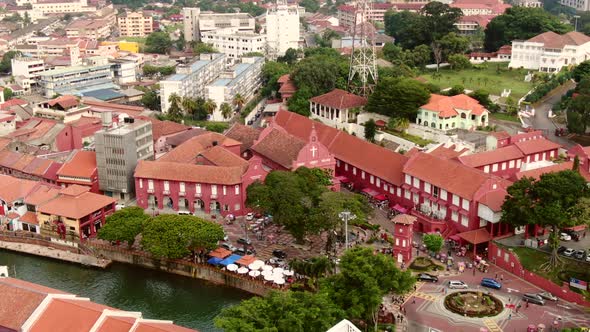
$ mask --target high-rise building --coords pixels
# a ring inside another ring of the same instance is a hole
[[[143,37],[148,35],[153,32],[153,18],[150,16],[146,16],[142,13],[138,12],[129,12],[124,16],[118,17],[118,24],[120,36],[127,37]]]
[[[224,54],[230,59],[235,59],[245,54],[255,52],[266,54],[267,49],[266,44],[266,35],[247,32],[239,32],[237,28],[229,28],[203,32],[201,34],[202,42],[213,45],[215,49]]]
[[[123,123],[119,125],[111,125],[112,120],[110,111],[103,114],[103,121],[104,129],[95,134],[96,159],[97,163],[100,190],[107,195],[123,200],[129,200],[135,194],[134,179],[133,174],[139,160],[153,160],[154,155],[153,144],[152,126],[151,122],[147,121],[136,120],[132,118],[125,118]]]
[[[194,41],[202,41],[202,33],[221,29],[230,28],[234,28],[241,33],[255,33],[255,19],[247,13],[223,13],[201,12],[199,8],[183,8],[184,35],[187,42]]]
[[[200,8],[183,8],[184,37],[186,42],[197,41],[201,40],[200,39],[199,24]]]
[[[269,57],[274,58],[284,55],[289,48],[297,49],[299,44],[300,37],[299,16],[299,12],[297,6],[291,6],[279,0],[277,4],[268,9],[266,15],[266,28]]]

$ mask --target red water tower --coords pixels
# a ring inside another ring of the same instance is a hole
[[[408,264],[412,260],[413,237],[413,225],[417,218],[413,216],[405,214],[398,214],[391,221],[394,225],[394,235],[393,256],[399,264],[404,263]]]

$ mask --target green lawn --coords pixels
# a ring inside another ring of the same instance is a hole
[[[513,115],[510,115],[506,113],[501,113],[495,112],[497,113],[491,113],[490,116],[493,119],[502,120],[506,121],[519,122],[520,124],[520,121],[517,116]]]
[[[143,45],[145,44],[147,38],[145,37],[118,37],[118,40],[132,42],[136,42]]]
[[[490,63],[479,65],[480,69],[475,68],[463,70],[454,70],[443,68],[439,71],[440,75],[437,75],[435,70],[429,70],[419,77],[437,85],[442,89],[449,88],[456,85],[461,85],[470,90],[485,89],[491,94],[499,96],[504,89],[512,89],[512,96],[515,100],[519,99],[532,89],[534,85],[523,80],[528,70],[520,69],[508,69],[508,62],[501,63]]]
[[[413,135],[403,132],[399,132],[385,129],[384,131],[392,135],[405,139],[418,145],[422,147],[423,147],[431,143],[433,143],[433,141],[426,139]]]
[[[524,247],[514,247],[513,250],[518,256],[524,268],[548,279],[559,285],[561,285],[564,281],[568,282],[570,277],[575,277],[586,281],[590,281],[590,272],[588,264],[577,261],[574,259],[568,259],[562,256],[560,256],[563,262],[561,266],[551,271],[545,271],[539,268],[543,263],[547,262],[549,258],[549,254],[538,250]]]

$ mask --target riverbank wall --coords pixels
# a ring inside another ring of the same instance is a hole
[[[215,284],[236,288],[255,295],[263,296],[267,294],[272,290],[281,290],[269,283],[265,283],[264,281],[217,268],[207,264],[195,263],[185,260],[158,259],[153,257],[148,253],[134,250],[129,250],[92,241],[88,241],[85,245],[91,248],[93,252],[112,261],[140,266],[145,268],[154,269],[185,276],[193,278],[205,280]]]

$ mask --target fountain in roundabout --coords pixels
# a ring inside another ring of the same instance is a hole
[[[489,293],[478,291],[459,291],[447,295],[444,300],[444,305],[447,310],[460,315],[470,317],[491,317],[500,314],[503,310],[503,303],[497,298]]]

